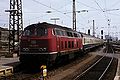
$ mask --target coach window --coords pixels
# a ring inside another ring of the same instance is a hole
[[[63,49],[64,48],[63,43],[63,41],[61,41],[61,49]]]
[[[74,48],[74,41],[72,41],[72,48]]]
[[[70,41],[68,41],[68,48],[71,48]]]
[[[77,47],[79,47],[79,42],[77,40]]]
[[[65,41],[65,48],[67,48],[67,41]]]

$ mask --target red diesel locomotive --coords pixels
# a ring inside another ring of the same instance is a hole
[[[52,64],[59,60],[59,59],[63,58],[63,57],[67,59],[71,59],[81,54],[82,53],[78,53],[83,49],[82,41],[82,37],[81,34],[75,31],[70,28],[64,27],[58,25],[46,23],[47,22],[42,22],[44,23],[39,23],[30,25],[25,28],[22,37],[21,35],[20,46],[20,61],[23,63],[30,63],[43,64]]]

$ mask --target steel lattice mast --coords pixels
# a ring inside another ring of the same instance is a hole
[[[23,25],[22,12],[22,1],[20,0],[10,0],[10,10],[5,10],[8,12],[10,12],[9,19],[9,53],[13,52],[15,49],[15,42],[19,43],[19,38],[21,33],[23,29]]]
[[[77,31],[76,30],[76,13],[75,4],[75,0],[73,0],[73,30]]]

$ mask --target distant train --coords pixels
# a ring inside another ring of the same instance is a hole
[[[81,52],[87,49],[90,48],[97,46],[99,46],[103,44],[103,40],[96,38],[93,37],[82,33],[80,33],[71,29],[72,28],[63,27],[58,25],[46,23],[47,22],[42,22],[44,23],[39,23],[30,25],[25,28],[23,33],[21,37],[20,44],[20,62],[25,63],[45,64],[47,64],[45,65],[52,64],[53,64],[57,62],[62,59],[72,59],[83,53]]]
[[[83,33],[82,34],[83,38],[82,42],[84,51],[88,50],[93,49],[100,46],[104,44],[104,40],[90,35]]]

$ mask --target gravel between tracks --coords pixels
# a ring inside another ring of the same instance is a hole
[[[47,80],[70,80],[76,75],[80,73],[84,70],[90,65],[93,63],[95,62],[93,61],[96,61],[100,56],[93,54],[95,55],[89,54],[86,55],[82,58],[81,59],[77,59],[77,60],[73,62],[68,65],[67,65],[62,68],[60,69],[62,70],[59,69],[54,72],[53,73],[51,71],[51,73],[48,73],[48,75]],[[52,73],[52,74],[52,75],[50,74]]]

